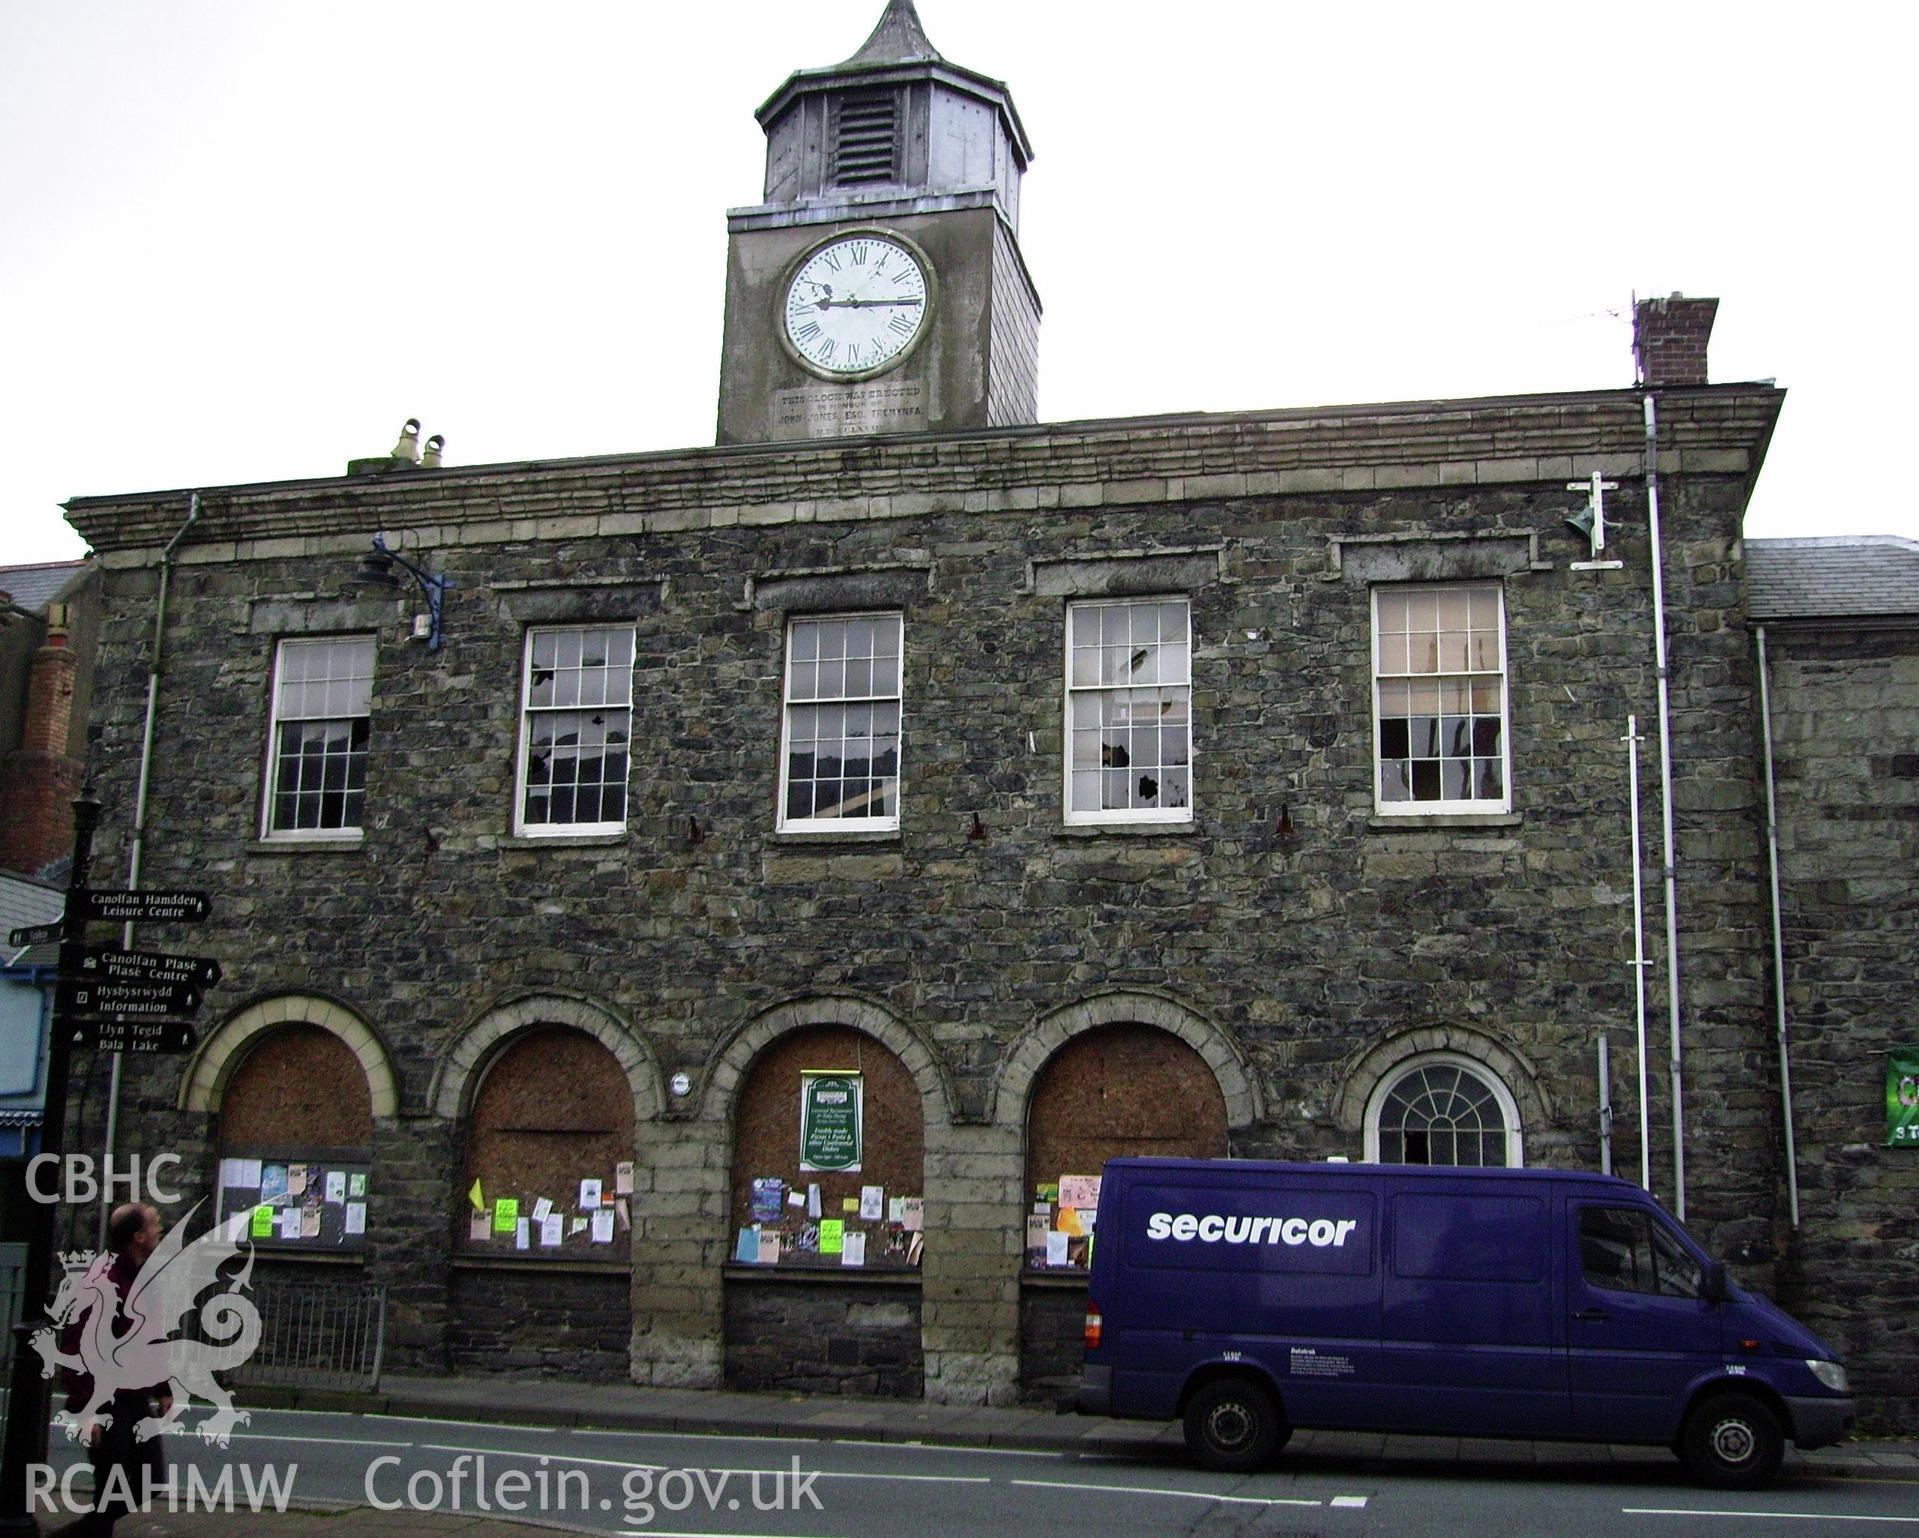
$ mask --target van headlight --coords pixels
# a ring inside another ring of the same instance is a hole
[[[1826,1388],[1836,1393],[1844,1394],[1849,1392],[1849,1383],[1846,1371],[1841,1364],[1829,1360],[1807,1359],[1806,1364],[1817,1380]]]

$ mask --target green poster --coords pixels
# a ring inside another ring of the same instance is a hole
[[[802,1071],[800,1170],[805,1171],[859,1172],[862,1140],[862,1079],[859,1073]]]
[[[1887,1060],[1886,1102],[1887,1118],[1886,1145],[1919,1149],[1919,1047],[1890,1051]]]

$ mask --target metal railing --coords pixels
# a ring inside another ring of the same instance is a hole
[[[25,1244],[0,1244],[0,1322],[4,1322],[4,1329],[0,1331],[0,1427],[4,1427],[11,1382],[11,1368],[15,1343],[14,1326],[18,1318],[24,1290],[25,1264]]]
[[[261,1342],[246,1362],[230,1374],[234,1383],[378,1390],[383,1360],[387,1289],[384,1285],[258,1279],[250,1290],[261,1321]]]

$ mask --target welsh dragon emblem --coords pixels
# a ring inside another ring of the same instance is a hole
[[[245,1263],[217,1294],[200,1304],[200,1294],[221,1282],[220,1267],[239,1256],[248,1214],[239,1214],[188,1244],[183,1237],[200,1204],[173,1226],[139,1270],[121,1307],[108,1274],[114,1255],[75,1253],[63,1256],[64,1277],[48,1311],[53,1323],[36,1331],[30,1342],[42,1358],[44,1378],[62,1369],[91,1380],[91,1396],[79,1412],[60,1411],[56,1419],[71,1439],[84,1440],[92,1426],[111,1424],[114,1392],[167,1383],[173,1399],[166,1415],[136,1422],[133,1435],[142,1441],[180,1429],[180,1417],[195,1395],[214,1407],[197,1431],[206,1442],[226,1447],[232,1430],[250,1419],[213,1375],[245,1363],[260,1343],[261,1325],[255,1302],[241,1294],[249,1287],[254,1254],[247,1244]],[[200,1339],[178,1336],[197,1304]],[[62,1335],[75,1341],[74,1353],[61,1350]],[[116,1316],[125,1317],[125,1328],[115,1334]]]

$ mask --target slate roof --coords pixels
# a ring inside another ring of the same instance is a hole
[[[21,876],[0,872],[0,966],[54,965],[57,961],[58,944],[49,944],[17,949],[6,944],[6,935],[14,928],[48,923],[59,919],[64,911],[66,895],[64,891]]]
[[[94,567],[90,559],[66,562],[0,567],[0,592],[11,594],[11,601],[21,608],[36,614],[43,612],[49,603],[57,602]]]
[[[1901,618],[1919,620],[1919,541],[1890,536],[1840,536],[1807,538],[1747,539],[1745,547],[1750,619],[1758,622],[1827,619]]]

